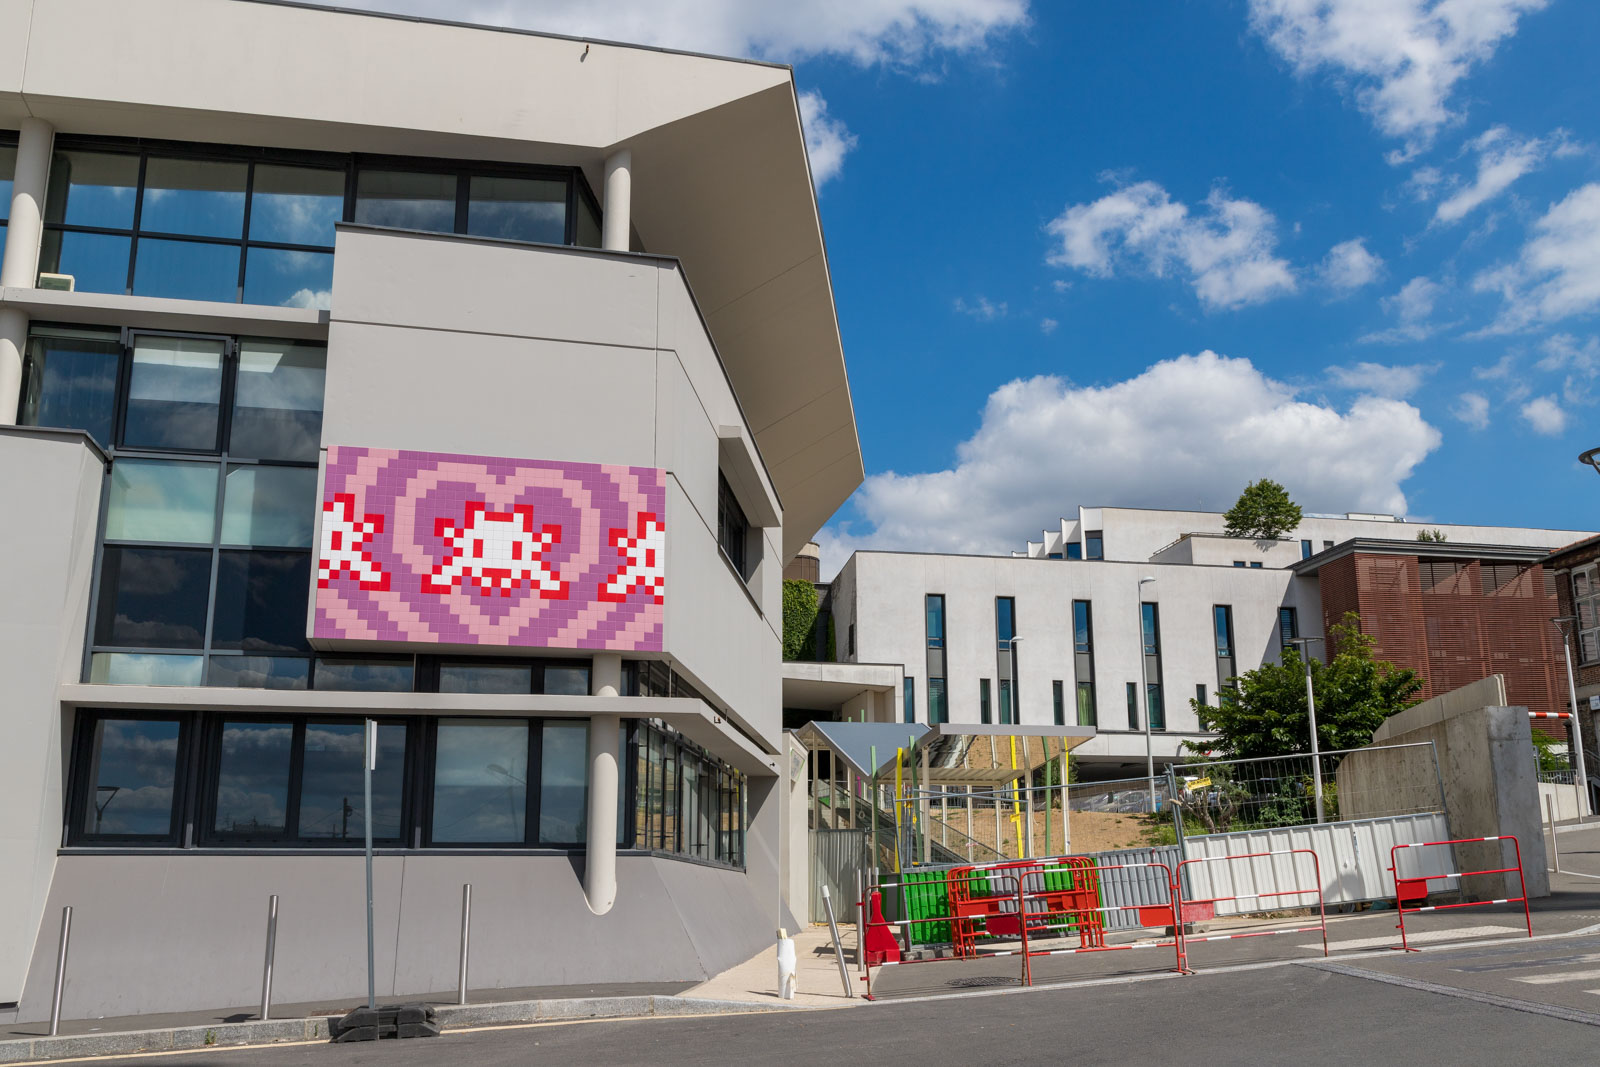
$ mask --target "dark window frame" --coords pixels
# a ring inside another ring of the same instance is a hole
[[[153,846],[177,847],[185,835],[187,800],[193,785],[193,761],[190,754],[195,742],[194,714],[181,712],[104,709],[80,709],[75,717],[70,764],[64,776],[67,792],[62,840],[64,847]],[[178,723],[177,756],[172,789],[172,802],[168,833],[155,835],[104,834],[82,830],[91,803],[89,771],[93,763],[94,727],[101,721],[174,722]]]
[[[563,181],[566,187],[563,247],[576,246],[580,202],[603,227],[603,213],[581,167],[496,161],[459,161],[358,153],[347,154],[156,139],[69,135],[57,137],[52,147],[52,171],[56,152],[73,150],[134,157],[138,161],[133,216],[129,229],[61,222],[44,222],[41,229],[47,245],[51,234],[79,233],[129,238],[129,252],[123,295],[134,293],[140,239],[172,241],[233,248],[239,252],[233,303],[243,303],[249,254],[252,249],[333,254],[334,246],[253,239],[249,235],[257,166],[296,166],[322,169],[343,174],[343,195],[340,222],[354,222],[357,180],[362,169],[453,175],[457,179],[453,235],[465,235],[471,177],[508,177]],[[144,230],[141,223],[150,157],[190,161],[246,164],[241,232],[238,238]],[[15,146],[16,137],[0,138],[0,144]]]
[[[107,538],[107,526],[113,479],[107,476],[102,483],[81,678],[90,679],[95,654],[167,655],[200,658],[200,686],[207,686],[213,658],[233,656],[285,658],[306,661],[306,690],[314,688],[316,651],[308,646],[293,650],[234,649],[215,647],[216,596],[223,552],[269,552],[302,556],[309,560],[316,552],[315,543],[302,546],[239,544],[223,540],[223,522],[229,470],[242,467],[284,468],[316,471],[321,457],[301,461],[235,456],[230,451],[241,343],[258,340],[326,351],[326,345],[300,340],[123,326],[104,330],[108,342],[114,333],[120,346],[112,415],[112,440],[103,446],[113,471],[118,460],[190,463],[216,470],[212,536],[207,544],[133,538]],[[98,643],[97,622],[106,590],[102,589],[105,553],[108,547],[209,551],[211,558],[205,622],[201,646],[188,647]],[[216,436],[211,450],[123,445],[136,345],[140,337],[196,339],[223,343]],[[34,369],[31,357],[24,360],[20,395],[26,396]],[[65,324],[43,321],[35,325],[44,329],[80,328]]]
[[[717,542],[724,557],[743,581],[748,583],[753,575],[754,567],[749,561],[752,526],[743,507],[724,474],[718,471],[717,523]]]
[[[298,836],[304,771],[306,728],[314,722],[318,725],[361,725],[365,720],[361,716],[275,713],[217,713],[206,716],[199,738],[200,765],[196,776],[200,791],[194,808],[196,828],[195,838],[201,847],[221,849],[269,846],[293,848],[353,848],[356,843]],[[226,833],[216,830],[217,792],[220,784],[223,730],[230,723],[289,725],[292,729],[285,809],[285,827],[281,834]],[[405,846],[411,821],[412,797],[410,788],[416,756],[416,731],[412,726],[415,716],[375,717],[379,727],[399,725],[406,729],[405,752],[401,781],[401,811],[399,832],[393,837],[374,837],[374,844],[388,848]]]

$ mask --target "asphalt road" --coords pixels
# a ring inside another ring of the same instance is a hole
[[[528,1026],[454,1033],[435,1039],[360,1045],[310,1045],[222,1050],[173,1057],[187,1067],[277,1067],[465,1063],[491,1065],[577,1062],[600,1065],[751,1064],[800,1058],[819,1063],[943,1064],[1141,1064],[1200,1060],[1209,1064],[1283,1064],[1418,1063],[1422,1064],[1595,1063],[1600,1042],[1600,936],[1430,950],[1421,954],[1376,953],[1116,984],[1028,990],[985,991],[934,1000],[891,1001],[843,1010]]]

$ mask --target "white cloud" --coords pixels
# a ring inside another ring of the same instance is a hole
[[[1008,304],[1004,302],[991,302],[987,297],[980,295],[970,302],[958,296],[953,302],[953,309],[958,313],[967,315],[980,321],[987,322],[1006,316],[1008,312]]]
[[[1488,399],[1480,393],[1470,392],[1460,394],[1455,405],[1451,409],[1451,414],[1456,418],[1474,430],[1485,430],[1490,423],[1489,412],[1490,405]]]
[[[339,5],[742,57],[792,61],[809,56],[838,55],[862,64],[914,65],[936,53],[981,50],[996,37],[1028,24],[1028,0],[789,0],[782,2],[735,0],[479,0],[341,0]]]
[[[1330,367],[1327,372],[1330,379],[1337,386],[1369,394],[1395,399],[1404,399],[1417,391],[1428,376],[1440,368],[1438,364],[1386,365],[1373,362],[1360,362],[1348,367]]]
[[[800,94],[798,98],[814,185],[818,188],[840,172],[846,154],[856,147],[858,141],[842,121],[827,114],[827,102],[818,92],[808,91]]]
[[[1438,168],[1427,166],[1416,169],[1404,184],[1404,189],[1416,202],[1426,202],[1432,198],[1443,181],[1443,174]]]
[[[1428,321],[1438,300],[1447,290],[1442,286],[1423,275],[1410,280],[1396,293],[1379,301],[1384,310],[1399,319],[1397,325],[1384,330],[1367,334],[1358,339],[1363,343],[1378,343],[1391,344],[1424,340],[1443,327]]]
[[[1046,226],[1049,233],[1058,238],[1061,245],[1047,257],[1052,265],[1071,267],[1097,277],[1110,277],[1118,270],[1144,270],[1158,277],[1181,272],[1207,309],[1237,308],[1296,291],[1296,281],[1288,262],[1276,256],[1275,216],[1256,202],[1231,198],[1219,185],[1206,199],[1204,213],[1191,215],[1188,205],[1172,199],[1164,188],[1153,181],[1125,185],[1094,202],[1074,205]]]
[[[1510,376],[1516,362],[1516,356],[1512,353],[1506,353],[1492,365],[1475,367],[1472,372],[1474,378],[1481,380],[1504,380]]]
[[[1059,324],[1056,319],[1046,317],[1041,319],[1040,324],[1040,331],[1046,335],[1050,335],[1058,328]]]
[[[1414,407],[1401,401],[1365,396],[1344,409],[1297,400],[1295,388],[1262,375],[1249,361],[1207,352],[1160,362],[1132,379],[1102,386],[1077,386],[1054,375],[1011,381],[989,396],[978,431],[957,447],[957,463],[949,469],[916,474],[882,473],[870,476],[855,499],[861,523],[823,531],[824,572],[831,573],[855,547],[961,552],[1004,552],[1021,546],[1028,536],[1076,503],[1188,508],[1200,498],[1208,507],[1227,507],[1246,483],[1264,476],[1281,481],[1307,510],[1338,512],[1353,510],[1404,513],[1407,504],[1401,485],[1442,438]]]
[[[1371,283],[1383,274],[1383,260],[1365,247],[1364,239],[1358,238],[1334,245],[1318,269],[1319,276],[1325,284],[1338,291],[1347,293]]]
[[[304,309],[327,310],[331,308],[331,290],[312,290],[308,288],[301,288],[284,300],[280,306]]]
[[[1437,130],[1458,116],[1448,107],[1455,88],[1474,65],[1490,59],[1499,43],[1514,33],[1520,16],[1545,8],[1547,0],[1250,0],[1251,27],[1303,75],[1326,69],[1350,90],[1384,135],[1406,140],[1406,149],[1391,155],[1391,162],[1403,162],[1428,145]]]
[[[1557,436],[1565,431],[1567,419],[1566,414],[1552,395],[1545,395],[1534,398],[1523,405],[1520,410],[1521,416],[1535,432],[1549,436]]]
[[[1595,377],[1600,371],[1600,337],[1591,336],[1582,344],[1571,334],[1561,333],[1548,338],[1539,346],[1546,355],[1536,363],[1537,368],[1544,371],[1556,371],[1571,368],[1587,377]]]
[[[1517,260],[1484,272],[1474,278],[1474,290],[1499,292],[1506,304],[1494,322],[1480,332],[1487,334],[1505,333],[1595,310],[1600,304],[1600,183],[1589,183],[1570,193],[1531,226],[1532,236],[1524,245]]]
[[[1513,182],[1542,165],[1550,156],[1564,150],[1569,143],[1565,132],[1559,130],[1549,138],[1539,139],[1521,138],[1503,126],[1495,126],[1470,142],[1467,147],[1478,154],[1476,178],[1469,184],[1459,183],[1454,193],[1437,203],[1435,222],[1451,223],[1459,220],[1486,202],[1506,191]]]

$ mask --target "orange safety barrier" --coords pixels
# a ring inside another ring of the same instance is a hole
[[[1026,909],[1027,922],[1038,932],[1049,926],[1064,925],[1078,930],[1081,948],[1104,945],[1104,925],[1099,905],[1099,881],[1096,866],[1087,856],[1018,861],[955,868],[949,872],[948,887],[951,915],[952,939],[958,958],[974,958],[979,937],[1015,938],[1022,935],[1021,911],[1016,891],[1000,889],[1003,884],[1018,884],[1036,906]],[[1066,918],[1065,924],[1048,923],[1054,917]]]
[[[1402,945],[1395,950],[1404,951],[1419,951],[1409,946],[1404,925],[1404,915],[1469,907],[1521,902],[1524,906],[1525,918],[1529,938],[1533,936],[1519,841],[1512,834],[1485,837],[1428,842],[1398,844],[1391,848],[1391,871],[1396,887],[1396,905],[1399,921],[1397,928],[1401,931]],[[1467,871],[1402,878],[1398,871],[1398,852],[1403,849],[1510,840],[1515,851],[1516,867]],[[1429,893],[1427,883],[1431,880],[1489,875],[1509,874],[1513,872],[1518,873],[1521,897],[1433,905],[1410,908],[1405,907],[1406,901],[1425,900]]]
[[[1179,916],[1184,923],[1215,919],[1217,903],[1261,902],[1270,898],[1316,896],[1319,916],[1319,925],[1192,937],[1179,931],[1180,949],[1180,968],[1188,972],[1187,944],[1319,931],[1323,942],[1324,955],[1328,956],[1325,904],[1320,873],[1320,861],[1315,851],[1310,849],[1283,849],[1214,857],[1198,857],[1181,861],[1175,871]],[[1315,888],[1283,890],[1252,894],[1216,895],[1203,898],[1186,898],[1182,888],[1184,868],[1193,865],[1298,854],[1310,856],[1313,865]],[[1240,905],[1238,914],[1255,914],[1287,908],[1309,907],[1309,904],[1286,904],[1277,902],[1270,906],[1251,908]]]
[[[1019,923],[1022,944],[1017,953],[1023,957],[1023,980],[1026,985],[1032,986],[1031,958],[1098,952],[1123,951],[1145,948],[1174,947],[1176,954],[1176,972],[1189,973],[1184,967],[1177,904],[1178,899],[1172,868],[1167,864],[1154,862],[1105,865],[1095,865],[1096,872],[1124,869],[1159,869],[1164,871],[1169,898],[1167,903],[1100,906],[1084,910],[1095,914],[1097,926],[1101,930],[1100,943],[1065,949],[1031,950],[1028,939],[1051,929],[1070,929],[1074,923],[1036,923],[1033,916],[1046,917],[1044,909],[1029,909],[1027,900],[1047,897],[1045,893],[1028,893],[1024,887],[1018,890],[1018,912],[1027,916],[1027,921]],[[1105,945],[1103,939],[1103,920],[1098,917],[1112,911],[1133,911],[1138,913],[1140,926],[1170,926],[1173,931],[1172,939],[1124,945]]]

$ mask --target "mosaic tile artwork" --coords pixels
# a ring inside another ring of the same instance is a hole
[[[523,460],[334,446],[327,450],[312,638],[340,642],[377,641],[448,645],[661,651],[664,607],[665,489],[661,469]]]

